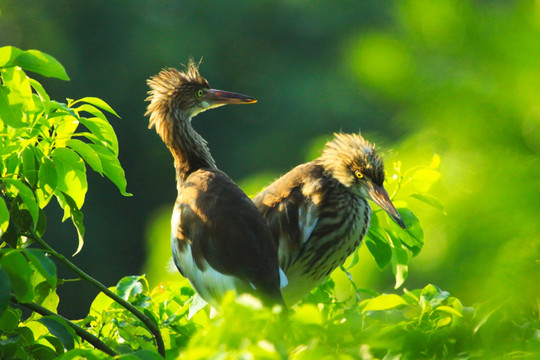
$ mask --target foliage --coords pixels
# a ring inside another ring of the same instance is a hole
[[[43,241],[46,221],[43,210],[54,197],[64,212],[64,220],[71,218],[79,235],[79,251],[83,244],[84,228],[81,208],[87,191],[86,164],[112,181],[125,196],[126,181],[118,159],[118,144],[114,131],[101,110],[117,115],[105,102],[96,98],[85,98],[64,104],[51,100],[41,85],[26,75],[25,70],[67,80],[65,70],[53,57],[35,50],[24,51],[11,47],[0,48],[1,79],[0,90],[0,114],[2,118],[0,204],[2,242],[0,246],[0,357],[5,358],[48,359],[160,359],[160,339],[164,340],[167,358],[194,359],[306,359],[322,358],[354,359],[491,358],[502,354],[508,358],[533,359],[540,350],[539,314],[524,314],[497,303],[480,305],[475,309],[463,306],[460,300],[432,285],[398,295],[357,288],[348,271],[358,263],[357,254],[341,269],[347,273],[356,292],[355,296],[340,301],[336,295],[334,280],[330,278],[290,311],[286,320],[280,308],[265,309],[258,300],[245,295],[237,298],[232,294],[224,300],[221,314],[210,317],[210,310],[192,312],[196,300],[193,289],[185,283],[165,284],[151,290],[144,276],[123,277],[112,289],[106,289]],[[383,268],[392,262],[397,288],[406,280],[409,255],[419,254],[423,244],[423,229],[404,199],[395,199],[408,228],[406,233],[377,211],[366,242],[378,266]],[[58,298],[55,288],[66,280],[57,277],[56,261],[68,267],[77,275],[102,291],[93,302],[87,316],[80,320],[65,319],[57,314]],[[440,202],[426,192],[438,178],[439,157],[435,156],[431,164],[402,171],[398,161],[386,185],[393,197],[412,184],[421,192],[409,192],[408,196],[445,212]],[[35,241],[41,248],[30,247]]]

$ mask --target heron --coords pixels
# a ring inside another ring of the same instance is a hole
[[[368,199],[380,206],[402,229],[406,227],[383,185],[385,177],[384,164],[373,145],[358,134],[337,133],[332,140],[326,143],[321,156],[313,161],[297,166],[274,182],[256,196],[253,200],[269,226],[279,246],[278,254],[280,266],[287,276],[288,283],[281,291],[287,305],[292,305],[324,281],[333,270],[344,263],[347,257],[355,251],[368,231],[372,212]]]
[[[206,141],[194,129],[191,124],[192,118],[206,110],[229,104],[248,104],[257,102],[254,98],[233,92],[211,89],[207,80],[200,75],[197,64],[191,59],[183,71],[172,68],[164,69],[146,81],[150,88],[146,115],[149,116],[149,128],[154,128],[172,154],[176,171],[177,195],[171,221],[171,244],[174,263],[182,275],[187,278],[200,297],[217,309],[225,294],[230,290],[240,293],[251,293],[259,297],[267,304],[284,304],[280,288],[286,280],[279,269],[277,247],[269,228],[253,203],[231,178],[217,168]]]

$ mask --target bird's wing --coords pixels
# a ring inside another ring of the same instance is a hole
[[[318,182],[320,169],[314,163],[306,163],[295,168],[280,178],[256,196],[253,201],[263,216],[270,228],[275,240],[279,242],[279,255],[280,265],[285,272],[294,264],[305,245],[309,240],[319,220],[319,215],[317,206]]]
[[[181,208],[178,223],[174,231],[177,238],[189,243],[194,262],[203,272],[208,267],[222,274],[232,276],[255,288],[270,297],[280,298],[277,248],[273,242],[272,236],[257,209],[247,196],[222,172],[215,170],[199,170],[190,175],[181,186],[176,206]]]

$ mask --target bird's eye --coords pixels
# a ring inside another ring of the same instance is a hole
[[[202,97],[204,93],[202,89],[199,89],[196,94],[197,98],[202,98]]]
[[[361,179],[365,176],[361,173],[361,172],[357,170],[356,172],[355,170],[355,174],[356,178]]]

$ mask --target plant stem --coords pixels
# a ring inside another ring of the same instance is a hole
[[[32,228],[31,231],[31,238],[46,250],[59,261],[79,276],[83,280],[87,282],[124,307],[145,324],[145,325],[155,338],[159,354],[165,358],[165,346],[158,326],[138,309],[133,305],[110,290],[104,285],[97,280],[90,276],[80,269],[61,254],[57,252],[38,236]]]
[[[11,297],[11,302],[19,306],[25,307],[31,310],[44,316],[48,316],[55,317],[59,318],[65,321],[75,332],[78,336],[85,340],[96,348],[112,356],[117,356],[118,354],[107,345],[95,336],[66,318],[47,309],[38,304],[32,302],[26,303],[22,303],[16,300],[14,296]]]

